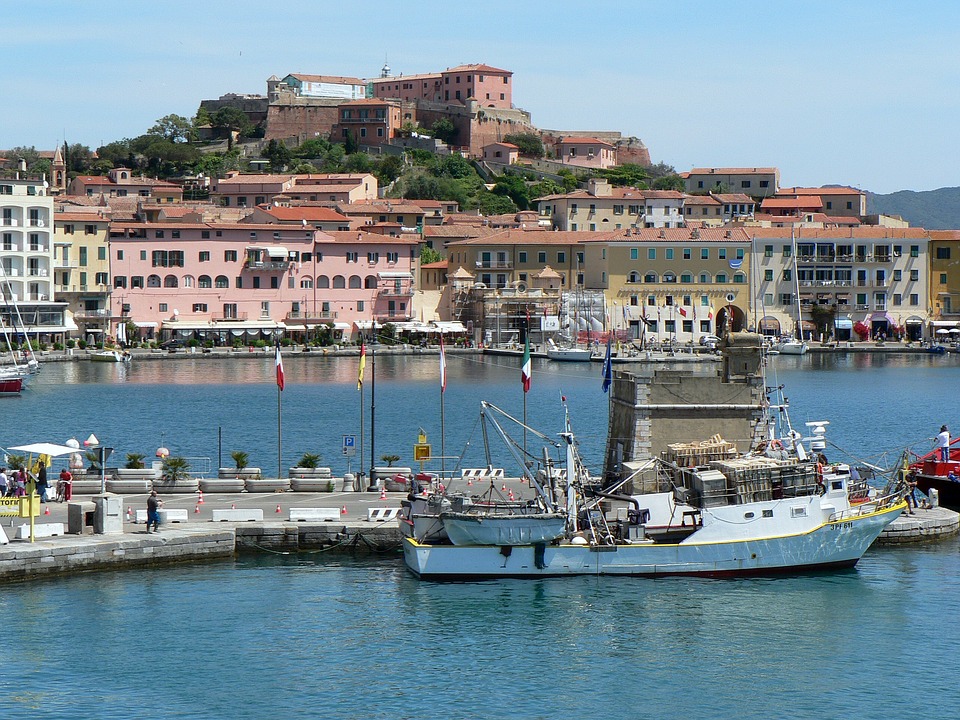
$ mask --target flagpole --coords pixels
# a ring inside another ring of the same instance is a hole
[[[444,346],[442,332],[440,335],[440,370],[441,374],[440,393],[441,437],[441,481],[446,485],[445,470],[445,412],[444,399],[446,379],[446,367]]]
[[[355,489],[359,490],[363,488],[364,468],[364,440],[365,434],[364,411],[364,403],[363,382],[365,363],[365,340],[361,333],[361,341],[360,356],[358,366],[358,385],[360,408],[360,429],[359,482],[356,482]]]
[[[375,451],[375,380],[376,376],[375,347],[377,342],[376,331],[376,321],[372,320],[372,327],[371,350],[371,432],[370,443],[371,447],[370,454],[370,475],[368,491],[377,491],[374,481]]]
[[[278,480],[283,477],[282,472],[282,389],[279,384],[277,387],[277,404],[278,410],[277,414],[278,424]]]

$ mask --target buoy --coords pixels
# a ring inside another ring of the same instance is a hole
[[[198,504],[203,504],[204,502],[203,494],[202,490],[198,490]]]
[[[50,513],[49,507],[45,507],[44,511],[44,515],[49,517]]]
[[[343,505],[341,511],[341,515],[343,515],[347,514],[347,509],[345,505]]]
[[[236,503],[232,503],[231,505],[231,509],[235,510],[236,509],[235,504]]]
[[[195,514],[199,514],[200,512],[200,505],[198,502],[195,507]]]
[[[276,507],[276,513],[281,513],[281,505],[278,503]]]
[[[379,499],[382,500],[386,500],[387,498],[385,487],[381,487],[380,495]]]

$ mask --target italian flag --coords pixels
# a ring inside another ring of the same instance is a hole
[[[521,377],[524,394],[530,390],[532,378],[532,367],[529,342],[529,335],[525,339],[523,362],[521,369]]]

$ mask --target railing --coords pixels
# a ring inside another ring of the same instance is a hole
[[[27,268],[27,277],[49,277],[49,271],[44,268]]]
[[[102,319],[111,317],[111,311],[108,309],[79,309],[73,315],[78,318],[83,318]]]
[[[292,311],[287,313],[286,320],[324,321],[329,320],[335,320],[338,316],[337,311],[315,312]]]
[[[378,288],[378,295],[383,296],[387,296],[406,297],[414,295],[414,290],[410,287],[405,288],[387,287]]]
[[[867,304],[856,304],[856,305],[855,309],[859,311],[864,311],[869,310],[869,305]]]
[[[244,269],[249,270],[261,270],[265,271],[284,270],[288,269],[291,263],[287,260],[282,261],[268,261],[246,262],[244,265]]]
[[[248,319],[248,312],[242,312],[226,313],[220,312],[220,313],[211,313],[211,320],[214,322],[227,322],[244,321]]]
[[[514,266],[511,260],[492,260],[486,261],[480,260],[482,261],[476,261],[475,266],[478,269],[510,269]]]

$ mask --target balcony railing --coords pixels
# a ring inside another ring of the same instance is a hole
[[[514,263],[510,260],[478,260],[475,264],[476,269],[511,269]]]
[[[288,269],[291,264],[289,260],[278,260],[274,261],[268,261],[246,262],[242,268],[246,270],[257,271],[275,271],[279,270],[284,271]]]
[[[377,312],[373,313],[373,317],[376,321],[381,323],[388,322],[402,322],[412,320],[412,313],[405,311],[404,312],[396,311],[392,313],[388,312]]]
[[[391,287],[383,287],[378,289],[378,295],[388,297],[409,297],[414,295],[414,291],[412,287],[405,287],[401,288]]]
[[[220,312],[220,313],[211,313],[211,320],[214,322],[231,322],[244,321],[248,319],[248,312],[238,312],[226,313]]]
[[[286,320],[313,321],[329,321],[337,319],[338,315],[337,311],[315,312],[293,311],[287,313]]]
[[[100,309],[82,309],[78,310],[74,313],[74,317],[81,319],[103,319],[111,317],[111,310],[102,308]]]

